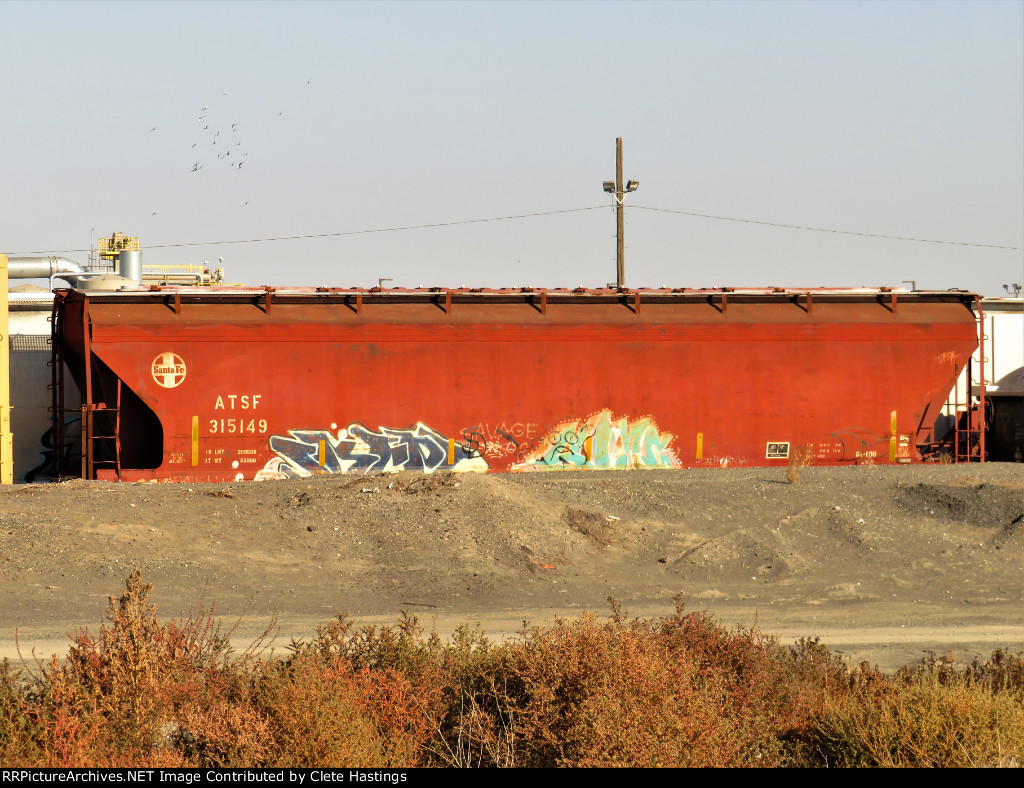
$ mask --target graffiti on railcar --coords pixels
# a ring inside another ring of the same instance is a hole
[[[59,462],[55,464],[55,427],[51,427],[44,432],[40,438],[40,455],[44,458],[40,464],[25,473],[24,478],[25,483],[34,483],[37,478],[45,480],[45,474],[55,471],[62,472],[71,472],[74,461],[81,457],[80,439],[76,437],[76,433],[80,433],[80,416],[69,414],[65,416],[64,432],[65,436]]]
[[[543,438],[543,428],[533,422],[499,422],[495,423],[480,423],[462,430],[462,435],[466,445],[484,455],[497,459],[509,458],[514,462],[521,462],[538,446]]]
[[[854,427],[831,433],[830,437],[834,439],[835,447],[831,451],[839,456],[834,458],[839,461],[846,461],[855,460],[859,462],[873,459],[887,452],[888,440],[886,436],[881,436],[865,428]]]
[[[488,471],[487,462],[470,446],[450,439],[422,423],[402,430],[380,426],[376,432],[359,423],[353,423],[334,434],[327,430],[289,430],[287,435],[269,435],[269,446],[275,455],[255,477],[259,480],[282,478],[298,478],[321,474],[396,472],[405,470],[431,473],[437,471]]]
[[[625,416],[614,418],[611,410],[605,409],[585,419],[566,421],[555,426],[532,452],[510,468],[519,471],[538,471],[577,468],[611,470],[620,469],[677,468],[682,466],[670,447],[674,435],[660,431],[652,416],[644,416],[631,421]]]

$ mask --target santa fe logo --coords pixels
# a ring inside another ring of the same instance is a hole
[[[152,361],[152,375],[154,379],[162,388],[173,388],[179,386],[186,378],[186,365],[180,356],[167,352],[159,355]]]

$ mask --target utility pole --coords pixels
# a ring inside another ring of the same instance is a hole
[[[615,182],[607,181],[603,183],[604,191],[613,194],[616,200],[617,226],[617,275],[616,279],[617,287],[621,289],[625,287],[624,247],[624,195],[637,189],[640,182],[632,180],[623,185],[622,138],[616,138],[616,178]]]
[[[616,211],[617,217],[617,288],[625,288],[624,245],[624,207],[622,149],[622,138],[616,138],[616,193],[617,207]]]

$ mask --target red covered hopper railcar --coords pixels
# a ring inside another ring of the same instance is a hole
[[[941,405],[978,342],[972,295],[962,292],[899,292],[882,289],[537,290],[161,288],[104,293],[58,290],[54,313],[55,411],[63,411],[65,362],[83,398],[82,426],[57,419],[54,456],[59,467],[72,440],[82,439],[81,475],[90,478],[220,481],[395,471],[550,471],[562,469],[636,469],[787,464],[798,450],[817,464],[916,462]]]

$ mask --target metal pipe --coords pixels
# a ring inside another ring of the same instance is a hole
[[[8,279],[45,279],[60,278],[66,280],[74,287],[78,286],[80,277],[86,273],[80,265],[63,257],[47,256],[8,256]]]

